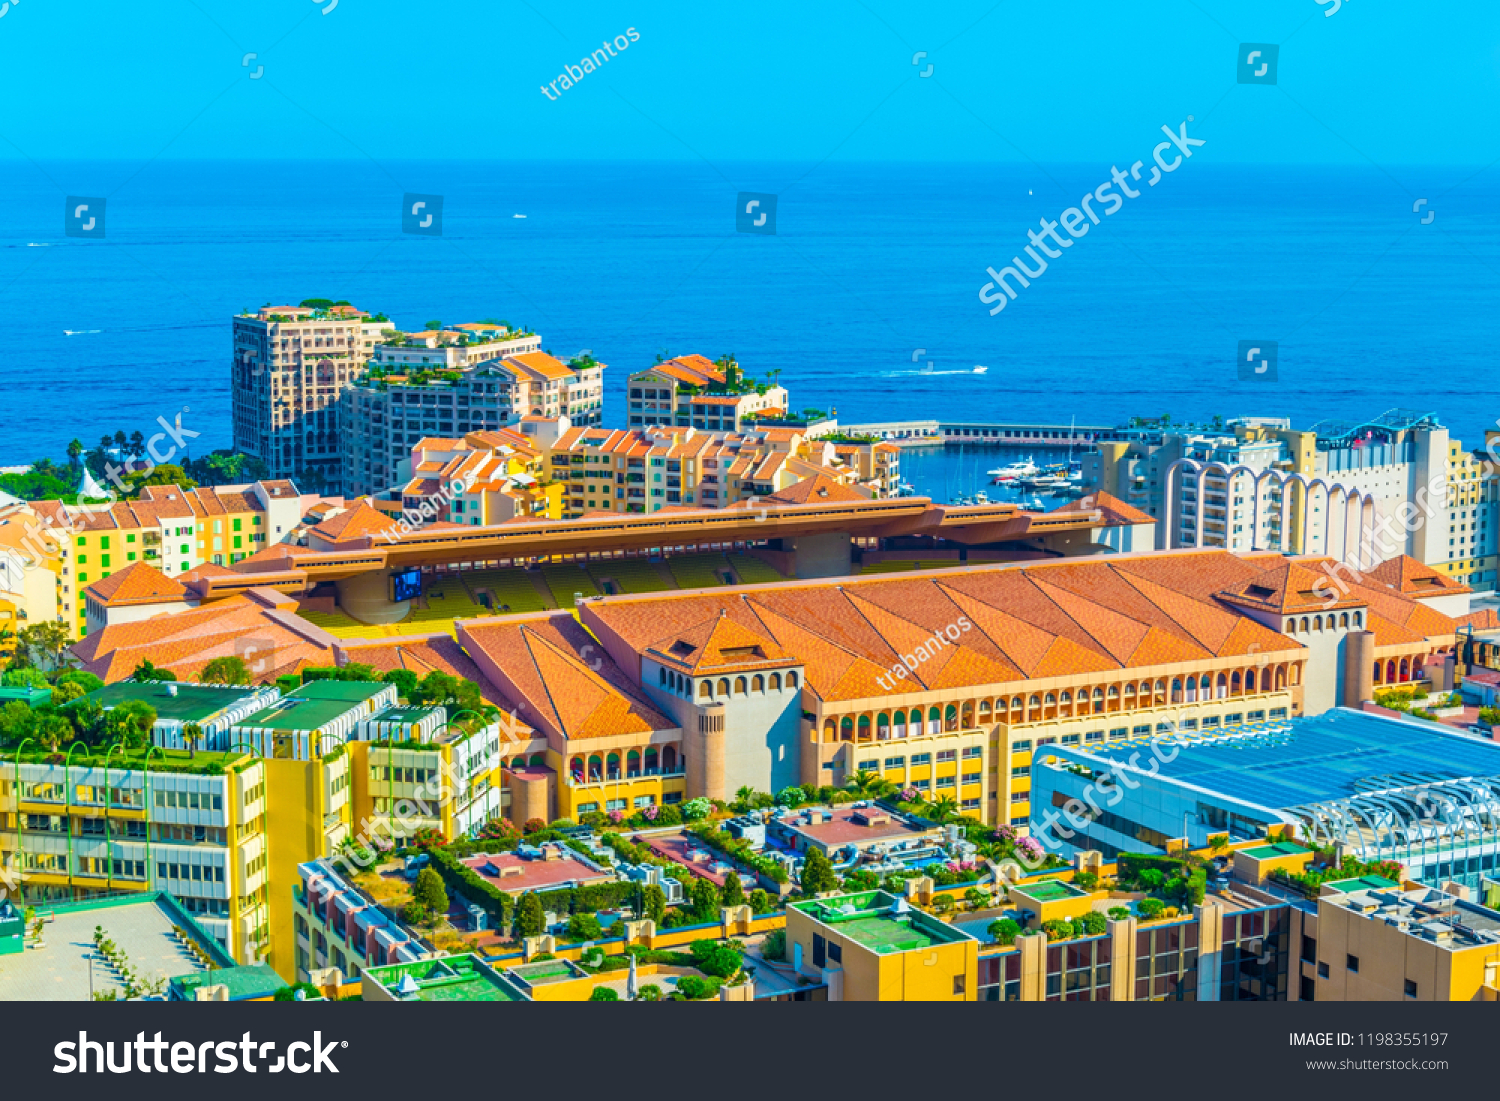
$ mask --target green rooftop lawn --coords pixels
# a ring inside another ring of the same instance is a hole
[[[138,770],[145,766],[146,771],[201,774],[229,771],[253,757],[242,750],[221,751],[200,750],[192,757],[188,750],[151,748],[116,752],[108,756],[109,746],[81,748],[71,756],[71,768],[105,767],[107,754],[109,770]],[[58,765],[62,765],[69,747],[64,745],[58,750],[47,750],[34,742],[19,752],[19,762],[25,764],[45,764],[55,758]],[[17,759],[17,750],[8,748],[0,752],[0,776],[4,776],[7,765],[13,767]]]
[[[1013,889],[1030,897],[1043,902],[1056,901],[1071,898],[1080,897],[1084,892],[1067,883],[1057,880],[1048,880],[1032,885],[1022,885]]]
[[[178,685],[176,696],[169,695],[167,682],[141,682],[123,681],[100,688],[82,698],[109,709],[133,700],[140,700],[149,704],[155,709],[160,720],[186,722],[203,722],[229,706],[259,690],[245,685],[234,687],[184,684]]]
[[[1312,851],[1304,847],[1290,842],[1279,842],[1245,850],[1246,855],[1258,860],[1264,860],[1287,856],[1298,855]]]

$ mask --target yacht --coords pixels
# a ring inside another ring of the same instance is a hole
[[[1039,471],[1032,457],[986,472],[991,476],[995,483],[1005,483],[1012,482],[1020,478],[1026,478],[1036,475]]]

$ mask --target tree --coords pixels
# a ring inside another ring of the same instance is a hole
[[[601,924],[596,914],[590,913],[576,913],[570,916],[567,925],[568,937],[577,940],[596,940],[603,936]]]
[[[80,465],[81,459],[86,450],[83,444],[78,439],[74,438],[67,446],[66,452],[69,460],[70,466],[76,471]]]
[[[965,892],[964,899],[972,909],[980,909],[988,905],[990,901],[990,894],[978,887],[971,887]]]
[[[419,679],[415,673],[406,669],[395,669],[386,673],[381,679],[385,682],[396,686],[400,697],[410,702],[412,698],[419,690]]]
[[[812,848],[807,851],[800,879],[802,889],[808,896],[838,889],[839,881],[828,858],[820,849]]]
[[[236,655],[216,657],[207,663],[200,674],[200,682],[206,684],[237,685],[248,685],[252,683],[252,675],[244,660]]]
[[[27,704],[18,700],[0,706],[0,741],[7,746],[16,746],[26,738],[35,736],[38,719],[36,712]]]
[[[189,750],[190,758],[195,757],[196,747],[203,737],[203,730],[200,724],[193,722],[189,722],[184,725],[182,732],[183,739]]]
[[[997,943],[1003,946],[1011,945],[1021,930],[1019,923],[1009,918],[1002,918],[991,923],[987,928],[989,935],[993,937]]]
[[[650,1002],[658,1002],[664,999],[662,989],[659,985],[653,984],[646,984],[640,987],[637,996],[637,1001]]]
[[[131,434],[128,444],[128,451],[131,456],[138,459],[143,457],[146,453],[146,439],[141,431],[137,430]]]
[[[939,894],[933,900],[932,907],[935,912],[941,914],[949,913],[955,909],[956,904],[952,896],[948,894]]]
[[[754,914],[758,915],[769,912],[772,908],[769,894],[764,889],[756,888],[750,892],[748,901]]]
[[[60,621],[44,621],[26,626],[18,632],[15,653],[11,663],[11,669],[33,667],[45,672],[55,670],[63,665],[65,652],[71,641],[67,626]]]
[[[732,870],[727,873],[722,894],[722,904],[726,907],[745,905],[746,900],[742,884],[739,876],[736,871]]]
[[[106,722],[112,737],[116,737],[123,741],[128,749],[142,748],[149,743],[152,730],[159,715],[154,707],[142,700],[128,700],[106,713]]]
[[[445,915],[449,907],[449,899],[442,878],[436,870],[429,866],[422,869],[418,875],[412,890],[413,897],[435,915]]]
[[[149,659],[143,659],[133,672],[130,679],[136,682],[163,681],[171,682],[176,680],[176,675],[169,670],[155,666]]]
[[[9,687],[23,687],[43,689],[50,687],[47,677],[37,669],[28,667],[5,671],[0,677],[0,686]]]
[[[521,896],[516,908],[514,923],[515,934],[519,937],[529,937],[541,935],[545,928],[545,918],[540,898],[533,892],[529,892]]]
[[[81,685],[75,681],[60,682],[52,687],[51,703],[55,706],[60,706],[82,697],[85,693]]]
[[[619,994],[612,988],[605,986],[599,986],[594,988],[590,996],[589,1000],[599,1002],[612,1002],[620,1000]]]
[[[1104,914],[1092,910],[1082,915],[1081,919],[1085,935],[1094,936],[1103,934],[1107,931],[1108,921]]]
[[[689,948],[694,960],[694,965],[705,974],[724,979],[731,978],[739,972],[742,966],[742,951],[736,941],[718,941],[705,939],[692,942]]]
[[[666,897],[662,888],[656,884],[649,884],[644,887],[642,894],[641,909],[643,917],[652,921],[660,930],[666,911]]]
[[[953,797],[944,795],[933,803],[928,816],[938,822],[945,822],[955,816],[959,808],[957,802]]]
[[[103,681],[96,675],[83,670],[70,670],[62,673],[57,677],[56,684],[75,683],[81,688],[84,695],[97,690],[103,686]]]
[[[716,919],[719,915],[722,900],[718,888],[708,879],[695,877],[689,888],[688,894],[694,915],[699,921],[708,921]]]

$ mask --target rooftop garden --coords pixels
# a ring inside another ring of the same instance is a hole
[[[1375,691],[1375,702],[1380,706],[1407,714],[1415,718],[1431,721],[1439,721],[1437,710],[1463,706],[1462,696],[1456,692],[1445,694],[1430,694],[1420,688],[1414,687],[1392,688]],[[1481,713],[1481,721],[1486,721]]]
[[[1369,876],[1373,876],[1400,883],[1405,879],[1403,866],[1393,861],[1364,861],[1352,856],[1346,856],[1340,862],[1333,847],[1321,848],[1314,846],[1314,856],[1304,873],[1294,873],[1281,869],[1272,869],[1269,878],[1310,898],[1317,898],[1324,884]]]

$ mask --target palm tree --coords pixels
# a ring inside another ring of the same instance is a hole
[[[943,822],[955,816],[959,808],[957,802],[953,797],[945,795],[935,801],[932,805],[928,816],[939,822]]]
[[[864,796],[873,795],[884,783],[883,779],[877,774],[868,770],[859,770],[848,779],[846,786]]]
[[[195,757],[196,745],[203,739],[203,729],[197,722],[189,722],[184,725],[182,733],[183,739],[189,749],[190,759]]]
[[[86,449],[79,439],[74,438],[67,446],[67,454],[72,468],[76,470]]]

